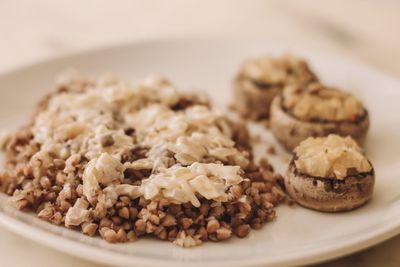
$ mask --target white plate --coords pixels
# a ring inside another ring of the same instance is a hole
[[[53,76],[69,67],[74,67],[83,72],[97,74],[111,71],[125,78],[139,78],[153,72],[165,74],[182,87],[200,88],[208,93],[220,105],[227,105],[231,96],[230,83],[231,79],[241,61],[247,57],[265,54],[275,54],[290,51],[307,58],[323,81],[343,87],[353,92],[363,100],[370,112],[372,125],[367,142],[368,155],[375,166],[377,179],[373,200],[368,205],[353,212],[334,214],[319,213],[299,207],[288,207],[282,204],[277,210],[278,217],[275,222],[267,224],[262,230],[252,231],[249,237],[241,240],[234,238],[227,242],[215,243],[207,242],[202,246],[190,249],[181,249],[168,242],[162,242],[149,238],[132,243],[111,245],[97,238],[89,238],[74,231],[42,222],[30,214],[16,211],[5,203],[7,196],[0,194],[1,207],[0,222],[17,233],[70,254],[103,263],[137,266],[248,266],[297,265],[321,261],[347,254],[367,247],[382,241],[400,232],[400,178],[400,142],[397,137],[400,130],[400,82],[382,73],[337,57],[327,57],[294,48],[275,46],[265,41],[207,40],[177,40],[140,43],[82,53],[53,60],[23,68],[0,76],[0,129],[15,128],[27,121],[36,101],[51,89]],[[282,158],[288,157],[279,150],[280,156],[273,159],[278,171],[283,171],[287,165]],[[274,142],[270,134],[264,131],[262,138],[268,142]],[[265,146],[259,145],[256,150],[265,154]],[[252,125],[253,130],[262,132],[261,127]]]

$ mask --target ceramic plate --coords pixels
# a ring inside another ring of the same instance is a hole
[[[371,126],[366,147],[368,156],[375,166],[377,180],[373,200],[365,206],[355,211],[335,214],[320,213],[296,206],[292,207],[282,205],[277,208],[277,219],[260,230],[254,231],[245,239],[233,238],[226,242],[214,243],[208,242],[199,247],[184,249],[148,237],[132,243],[111,245],[100,239],[87,237],[73,231],[38,220],[34,215],[17,211],[7,205],[7,196],[0,194],[1,207],[0,222],[9,229],[28,238],[76,256],[103,263],[134,266],[256,266],[299,265],[326,260],[354,252],[382,241],[400,232],[400,141],[397,136],[400,131],[400,81],[373,69],[336,56],[324,56],[311,51],[300,50],[295,47],[283,47],[264,41],[223,40],[176,40],[139,43],[86,52],[60,58],[33,65],[0,75],[0,129],[14,129],[27,121],[36,102],[52,88],[53,77],[64,70],[72,67],[84,73],[101,74],[110,71],[126,79],[138,79],[150,73],[164,74],[182,88],[190,88],[208,93],[215,103],[223,109],[231,100],[231,80],[240,63],[247,57],[288,52],[305,57],[324,83],[340,86],[352,92],[364,102],[371,115]],[[266,154],[267,144],[274,144],[279,154],[271,159],[279,173],[285,170],[289,156],[275,142],[270,133],[259,125],[251,124],[251,131],[261,135],[262,141],[255,148],[258,155]]]

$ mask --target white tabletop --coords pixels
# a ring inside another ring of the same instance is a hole
[[[275,43],[294,45],[319,50],[325,53],[339,53],[362,61],[400,77],[400,15],[400,1],[391,0],[379,1],[366,0],[362,1],[336,0],[332,1],[304,0],[281,0],[277,1],[247,0],[150,0],[144,1],[122,0],[115,1],[97,0],[76,1],[68,0],[61,1],[49,0],[1,0],[0,5],[0,73],[29,63],[75,51],[126,42],[158,38],[185,37],[218,37],[235,36],[268,38]],[[0,252],[1,266],[99,266],[94,264],[63,254],[18,236],[0,227]],[[318,266],[400,266],[400,255],[397,251],[400,244],[399,236],[365,251]]]

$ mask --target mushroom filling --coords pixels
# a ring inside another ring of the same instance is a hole
[[[346,121],[355,123],[366,116],[366,112],[361,102],[357,98],[350,94],[335,88],[330,87],[326,87],[318,83],[312,83],[305,87],[293,86],[287,86],[283,91],[282,105],[284,110],[293,116],[303,121],[320,122],[341,122]]]
[[[362,150],[351,137],[340,137],[340,136],[332,134],[326,137],[319,137],[317,138],[311,137],[303,141],[294,149],[295,157],[294,163],[297,170],[301,173],[316,177],[333,178],[340,180],[342,180],[349,176],[354,174],[355,172],[359,174],[366,173],[370,173],[372,170],[372,166],[364,155]]]
[[[274,58],[268,57],[247,60],[243,65],[240,71],[241,78],[250,80],[253,84],[262,89],[268,89],[272,87],[281,87],[288,83],[305,84],[317,80],[316,76],[314,75],[305,61],[286,55],[288,56]]]

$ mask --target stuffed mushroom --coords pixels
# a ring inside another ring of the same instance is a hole
[[[243,117],[254,120],[265,119],[269,117],[270,109],[270,105],[274,97],[280,93],[285,85],[289,84],[304,85],[312,81],[318,81],[317,77],[310,69],[306,61],[287,55],[282,57],[266,57],[247,60],[241,67],[234,81],[234,107]]]
[[[333,87],[328,87],[317,82],[302,86],[291,85],[284,88],[282,94],[275,98],[271,106],[271,118],[270,123],[272,132],[279,142],[290,151],[302,141],[309,137],[326,136],[330,134],[337,134],[341,136],[351,136],[359,145],[363,145],[366,137],[369,126],[369,116],[367,111],[363,105],[357,98],[350,94]]]
[[[351,210],[361,206],[367,202],[372,196],[375,178],[373,167],[363,153],[363,151],[351,137],[341,137],[337,135],[329,135],[329,136],[315,138],[311,137],[303,141],[294,151],[294,155],[284,179],[286,190],[290,197],[299,204],[308,208],[320,211],[331,212]]]

